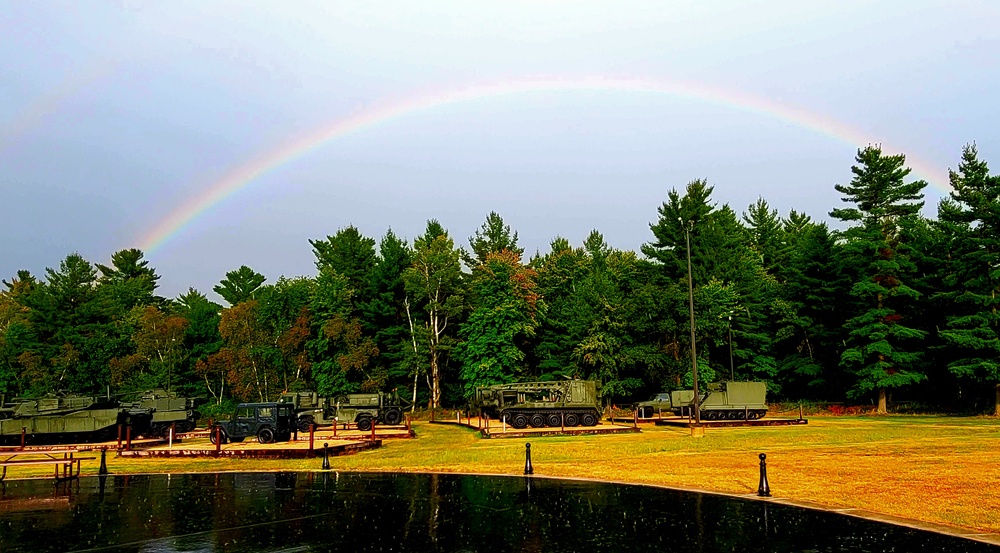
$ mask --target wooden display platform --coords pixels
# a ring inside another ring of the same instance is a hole
[[[579,426],[575,427],[549,427],[516,429],[495,420],[480,419],[476,416],[468,419],[456,420],[444,420],[430,421],[431,424],[452,425],[478,430],[484,439],[499,438],[525,438],[555,436],[616,434],[641,432],[640,429],[630,426],[600,424],[590,427]]]
[[[756,427],[802,425],[808,424],[808,420],[803,418],[797,419],[769,418],[763,418],[752,420],[713,420],[715,421],[702,420],[700,426],[706,428],[743,427],[751,426]],[[693,421],[685,417],[674,417],[655,421],[656,426],[672,426],[689,428],[696,425]]]

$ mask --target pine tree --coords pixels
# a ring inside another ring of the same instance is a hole
[[[995,387],[994,413],[1000,416],[1000,315],[998,311],[1000,305],[1000,176],[990,176],[986,162],[979,160],[976,145],[966,145],[957,172],[950,172],[950,181],[953,189],[948,199],[942,200],[938,211],[941,231],[946,235],[948,244],[945,289],[938,297],[946,301],[947,319],[940,334],[945,343],[951,347],[954,356],[947,365],[949,370],[958,377],[976,381],[993,383]]]
[[[841,365],[854,373],[855,379],[852,395],[857,396],[873,391],[878,391],[878,413],[887,413],[887,390],[920,382],[926,376],[914,369],[921,356],[918,340],[927,333],[908,325],[901,313],[901,306],[916,299],[919,294],[904,282],[912,273],[913,266],[908,257],[904,227],[918,217],[922,205],[924,181],[903,182],[910,172],[903,155],[885,156],[879,146],[870,146],[858,151],[857,164],[851,168],[855,176],[849,185],[835,185],[836,190],[844,194],[843,201],[855,206],[831,211],[830,216],[853,225],[840,235],[844,254],[842,259],[845,267],[855,269],[851,294],[856,301],[852,315],[845,325],[848,346],[841,356]]]

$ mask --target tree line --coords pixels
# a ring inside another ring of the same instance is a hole
[[[0,290],[0,394],[28,397],[64,390],[81,393],[125,393],[158,386],[205,398],[220,410],[237,400],[270,401],[284,390],[317,390],[322,394],[382,390],[399,390],[417,406],[463,405],[477,385],[571,377],[601,379],[606,397],[622,403],[653,392],[691,386],[688,253],[693,287],[699,380],[766,380],[771,399],[834,401],[873,404],[882,412],[903,401],[943,410],[1000,412],[1000,378],[997,293],[1000,288],[1000,177],[990,174],[974,145],[967,145],[950,180],[953,191],[939,203],[935,219],[922,216],[924,181],[910,179],[904,156],[884,154],[878,145],[859,149],[850,183],[834,185],[845,203],[828,214],[847,228],[837,231],[794,209],[782,218],[762,197],[740,213],[714,201],[709,183],[698,179],[668,193],[639,252],[611,248],[596,229],[577,247],[561,236],[552,240],[549,251],[525,260],[515,232],[494,212],[463,246],[435,219],[411,242],[389,231],[377,242],[351,226],[311,242],[317,274],[269,282],[247,265],[229,272],[213,289],[228,304],[222,307],[194,288],[172,300],[156,295],[158,275],[136,248],[113,253],[109,265],[93,264],[74,252],[40,278],[21,270]]]

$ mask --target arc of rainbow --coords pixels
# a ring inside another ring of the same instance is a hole
[[[263,154],[236,168],[172,211],[149,230],[140,241],[140,248],[149,253],[157,250],[202,214],[265,174],[306,155],[331,141],[400,117],[441,106],[463,102],[532,92],[605,91],[661,94],[713,103],[757,113],[827,135],[856,147],[879,141],[886,153],[896,153],[900,150],[859,130],[834,119],[793,106],[749,94],[726,91],[695,82],[602,77],[562,78],[540,77],[474,85],[426,94],[362,111],[323,125],[302,136]],[[916,174],[943,191],[949,191],[946,172],[913,156],[907,156],[907,164]]]

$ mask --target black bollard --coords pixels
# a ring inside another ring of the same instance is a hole
[[[526,443],[526,456],[524,474],[529,475],[533,475],[533,468],[531,458],[530,443]]]
[[[757,495],[761,497],[770,497],[771,495],[767,477],[766,466],[766,454],[762,453],[759,455],[760,461],[760,480]]]
[[[323,457],[322,470],[330,470],[331,466],[330,465],[328,453],[328,443],[324,443],[323,450]]]
[[[109,474],[106,464],[106,448],[101,448],[101,460],[99,470],[99,475],[105,475]]]

